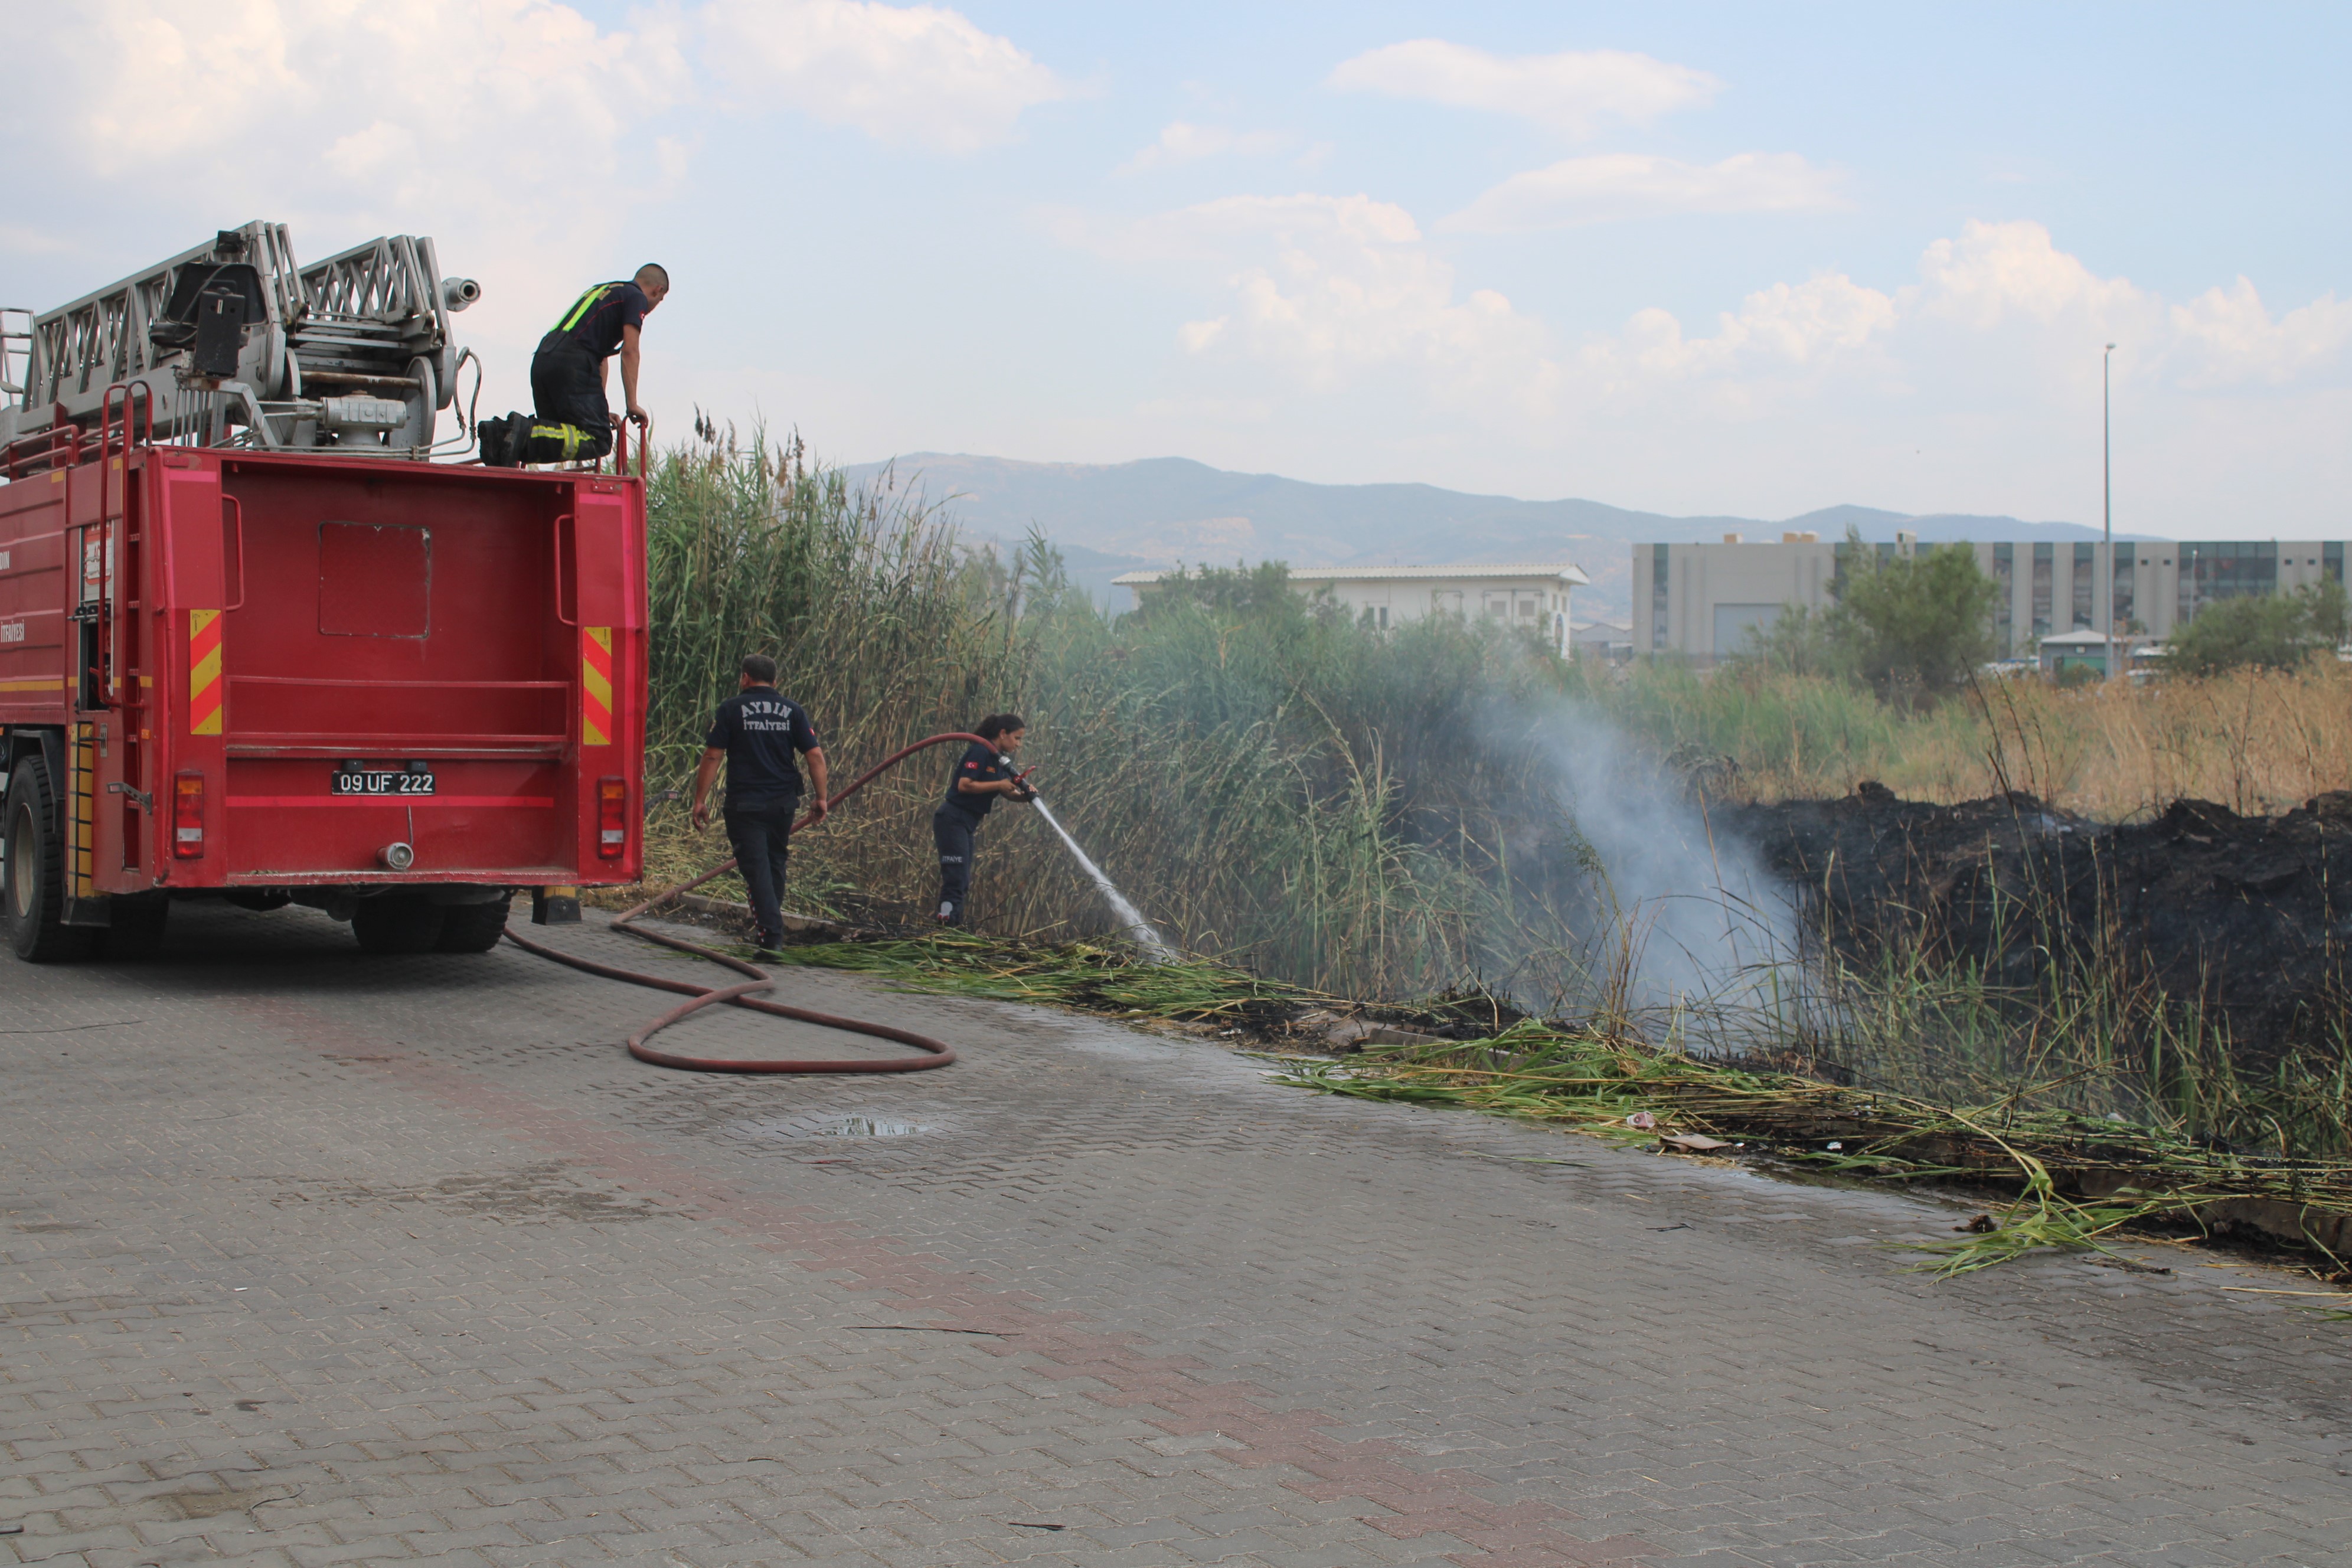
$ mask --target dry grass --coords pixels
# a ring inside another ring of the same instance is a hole
[[[2087,686],[2062,689],[2031,679],[1987,682],[1924,713],[1891,710],[1861,689],[1821,678],[1726,670],[1705,681],[1674,673],[1639,675],[1601,698],[1628,727],[1667,743],[1694,743],[1737,759],[1744,788],[1765,801],[1843,795],[1862,779],[1878,779],[1906,797],[1948,804],[2021,788],[2084,816],[2116,822],[2154,815],[2176,798],[2215,800],[2244,815],[2278,814],[2326,791],[2352,787],[2352,667],[2321,658],[2294,672],[2250,670],[2138,688]]]
[[[2181,797],[2217,801],[2243,815],[2273,815],[2292,808],[2318,794],[2352,785],[2352,668],[2328,658],[2293,672],[2245,669],[2201,680],[2171,682],[2136,689],[2123,686],[2061,690],[2039,683],[2006,682],[1969,704],[1979,716],[1979,777],[1990,784],[2000,773],[2022,787],[2084,815],[2113,821],[2154,814]]]

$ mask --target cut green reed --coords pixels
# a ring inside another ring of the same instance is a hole
[[[2352,1161],[2279,1160],[2194,1140],[2175,1130],[2062,1110],[2024,1108],[2016,1094],[1985,1104],[1954,1106],[1778,1069],[1705,1059],[1606,1033],[1529,1021],[1481,1041],[1368,1047],[1356,1058],[1294,1067],[1280,1076],[1297,1086],[1355,1098],[1452,1107],[1559,1125],[1629,1145],[1656,1146],[1662,1134],[1697,1134],[1842,1173],[1903,1182],[1942,1176],[2009,1178],[2018,1194],[2000,1221],[1958,1241],[1922,1244],[1939,1273],[1965,1273],[2041,1247],[2105,1248],[2106,1237],[2133,1223],[2166,1219],[2193,1224],[2217,1205],[2258,1199],[2308,1215],[2352,1216]],[[2113,1190],[2084,1197],[2063,1194],[2060,1178],[2119,1174]]]
[[[1316,999],[1309,994],[1205,959],[1149,962],[1129,946],[1076,942],[1038,947],[954,932],[919,939],[840,942],[792,946],[770,963],[867,974],[915,991],[1051,1006],[1123,1017],[1203,1024],[1256,1022]]]

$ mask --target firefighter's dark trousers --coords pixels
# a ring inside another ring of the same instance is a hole
[[[968,814],[944,805],[936,810],[932,820],[940,865],[940,919],[950,925],[963,922],[979,822]]]
[[[730,805],[725,812],[725,826],[763,944],[773,945],[782,937],[781,905],[786,884],[791,826],[798,805],[797,798],[787,798],[773,804]]]
[[[535,414],[526,430],[516,437],[511,451],[514,461],[533,464],[598,459],[611,451],[614,438],[608,401],[604,387],[602,363],[590,353],[551,333],[532,358],[530,375]]]

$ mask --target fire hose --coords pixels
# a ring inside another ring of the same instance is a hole
[[[630,1055],[653,1066],[707,1072],[846,1074],[916,1071],[943,1067],[958,1059],[956,1050],[943,1040],[897,1026],[763,1000],[755,994],[772,991],[777,979],[751,963],[718,950],[634,923],[646,913],[738,867],[731,858],[693,879],[664,890],[620,913],[609,927],[664,947],[707,958],[750,978],[740,984],[711,988],[680,979],[635,972],[586,959],[530,940],[509,927],[505,938],[525,951],[584,972],[643,986],[687,994],[693,999],[653,1020],[626,1040]],[[653,1036],[706,1008],[721,1005],[739,1006],[773,1016],[899,1043],[925,1053],[920,1056],[825,1060],[792,1058],[760,1060],[686,1057],[655,1049],[646,1043]],[[827,813],[877,776],[919,751],[952,741],[991,745],[980,735],[950,731],[929,737],[893,752],[823,805]],[[818,816],[814,809],[792,826],[794,836]]]

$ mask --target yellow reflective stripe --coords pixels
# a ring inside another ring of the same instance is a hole
[[[190,733],[195,735],[218,735],[223,733],[223,691],[222,612],[215,610],[194,610],[190,612]]]
[[[560,331],[568,331],[573,329],[584,316],[608,291],[620,286],[618,282],[607,282],[593,286],[576,300],[574,304],[553,330]]]
[[[589,432],[569,424],[554,426],[533,426],[529,427],[528,436],[532,438],[542,437],[562,441],[564,450],[562,461],[574,460],[580,447],[590,439]],[[533,458],[525,458],[526,461],[538,461]]]
[[[599,746],[612,744],[612,627],[591,626],[583,628],[583,739],[585,745]]]

